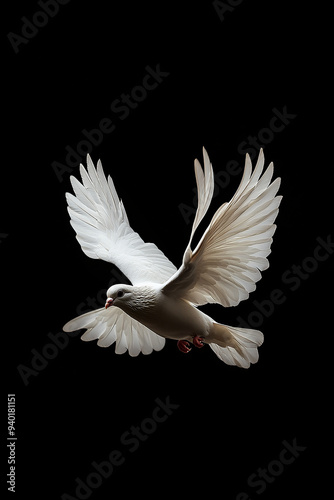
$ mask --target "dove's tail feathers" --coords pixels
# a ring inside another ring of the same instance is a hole
[[[209,345],[218,357],[220,359],[227,364],[234,365],[244,368],[249,368],[250,364],[255,364],[258,360],[258,348],[263,342],[263,335],[260,331],[252,329],[238,328],[216,323],[213,323],[213,329],[212,340]]]
[[[164,347],[165,343],[165,339],[159,336],[126,314],[120,309],[116,307],[107,309],[103,308],[91,311],[84,314],[73,319],[64,325],[63,330],[66,332],[72,332],[83,328],[87,331],[80,337],[84,341],[88,341],[97,340],[97,345],[101,347],[109,347],[111,344],[116,343],[115,350],[116,354],[122,354],[128,350],[130,356],[136,356],[141,352],[144,354],[150,354],[153,350],[158,351]]]

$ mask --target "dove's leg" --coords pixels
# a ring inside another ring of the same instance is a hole
[[[188,353],[191,349],[189,346],[189,342],[185,340],[180,340],[177,342],[177,346],[180,351],[184,353]]]
[[[194,336],[193,339],[193,344],[198,348],[202,348],[204,345],[202,341],[203,341],[203,337],[198,336]]]

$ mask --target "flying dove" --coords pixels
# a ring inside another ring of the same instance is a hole
[[[108,289],[105,307],[88,312],[68,322],[63,328],[65,332],[87,329],[81,338],[85,341],[97,340],[98,346],[107,347],[116,342],[115,353],[122,354],[127,350],[131,356],[159,351],[164,347],[166,338],[175,339],[180,350],[185,353],[190,352],[190,342],[199,349],[208,344],[221,361],[227,364],[247,368],[258,360],[258,347],[263,343],[263,334],[258,330],[228,326],[217,322],[197,307],[209,303],[216,303],[226,307],[238,305],[240,301],[247,299],[261,277],[261,272],[270,266],[267,259],[276,227],[274,223],[282,196],[275,196],[280,186],[280,177],[271,182],[273,174],[273,163],[264,171],[264,155],[261,149],[254,171],[249,155],[246,155],[244,171],[239,187],[230,201],[221,205],[217,210],[195,249],[191,248],[193,236],[209,207],[214,192],[214,174],[207,152],[203,147],[204,171],[197,159],[194,164],[198,195],[198,205],[188,245],[184,253],[182,264],[178,270],[155,244],[146,242],[130,227],[125,209],[117,194],[111,177],[106,178],[99,160],[95,169],[89,154],[87,158],[87,170],[80,164],[81,183],[71,175],[71,181],[75,196],[66,192],[71,223],[83,251],[88,257],[104,260],[117,266],[128,278],[132,284],[115,284]]]

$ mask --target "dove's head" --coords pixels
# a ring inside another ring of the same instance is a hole
[[[133,293],[133,287],[130,285],[117,284],[110,287],[107,291],[107,298],[105,306],[106,309],[111,306],[114,305],[122,308],[122,304],[123,305],[131,300]]]

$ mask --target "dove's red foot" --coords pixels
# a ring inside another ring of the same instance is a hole
[[[204,345],[202,341],[204,340],[203,337],[198,336],[194,336],[196,337],[193,337],[193,344],[198,348],[202,348]]]
[[[181,352],[186,353],[190,352],[191,348],[189,346],[189,342],[185,340],[180,340],[177,342],[177,346],[178,348]]]

